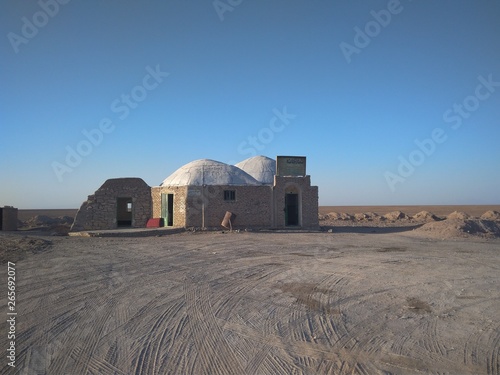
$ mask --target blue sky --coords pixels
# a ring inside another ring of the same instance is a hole
[[[455,204],[500,204],[500,177],[500,2],[495,0],[463,1],[398,0],[382,1],[227,0],[205,1],[92,1],[46,0],[23,2],[10,0],[1,2],[0,137],[0,206],[11,205],[21,208],[76,208],[109,177],[140,177],[153,187],[185,163],[204,157],[234,164],[255,154],[307,156],[312,183],[320,188],[320,205]]]

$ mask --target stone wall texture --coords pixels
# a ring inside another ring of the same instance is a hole
[[[189,187],[186,203],[186,227],[209,228],[221,228],[221,224],[225,214],[228,211],[235,215],[231,221],[233,228],[268,228],[272,226],[272,188],[269,186],[222,186],[195,186]],[[225,200],[225,191],[229,191],[234,192],[234,200]]]
[[[145,227],[149,218],[162,218],[162,195],[165,195],[163,201],[168,201],[168,195],[173,194],[173,227],[219,229],[227,211],[234,215],[231,221],[233,229],[285,228],[285,197],[287,193],[298,194],[298,228],[315,229],[319,228],[318,213],[318,186],[311,186],[310,176],[300,177],[283,177],[275,176],[274,185],[254,185],[236,186],[232,185],[190,186],[167,186],[149,187],[141,178],[124,178],[107,180],[100,188],[83,203],[75,218],[71,231],[116,229],[118,226],[117,198],[132,198],[132,227]],[[169,226],[166,219],[165,226]]]
[[[151,189],[141,178],[119,178],[117,179],[109,179],[92,195],[84,202],[77,213],[73,224],[71,228],[72,231],[91,230],[100,230],[113,229],[117,228],[117,198],[132,198],[132,227],[145,227],[148,219],[152,217]]]

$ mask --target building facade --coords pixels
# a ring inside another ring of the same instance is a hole
[[[275,160],[262,156],[255,156],[235,165],[231,165],[207,159],[197,160],[183,166],[166,178],[159,186],[149,187],[141,179],[117,179],[109,180],[84,203],[77,214],[72,230],[113,229],[123,226],[134,227],[145,227],[148,218],[162,218],[163,226],[172,227],[219,229],[226,214],[231,213],[231,228],[309,228],[314,229],[319,227],[318,218],[318,186],[311,186],[310,176],[306,174],[306,157],[279,157]]]
[[[131,227],[145,227],[148,220],[151,216],[151,188],[141,178],[118,178],[116,179],[108,179],[93,195],[89,195],[86,201],[81,206],[76,215],[70,231],[95,230],[102,230]]]

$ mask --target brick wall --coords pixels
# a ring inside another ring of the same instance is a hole
[[[319,203],[318,201],[319,197],[318,192],[318,186],[309,186],[306,190],[306,194],[303,193],[302,200],[302,218],[303,222],[302,226],[305,228],[318,229],[319,227],[318,207]]]
[[[272,224],[272,188],[269,186],[207,186],[205,187],[189,187],[188,197],[186,203],[187,210],[186,227],[203,227],[203,223],[206,228],[221,228],[221,223],[227,210],[237,216],[232,220],[233,228],[269,228]],[[235,201],[225,200],[224,191],[234,191]]]
[[[160,218],[161,216],[162,194],[173,194],[173,227],[185,227],[186,219],[186,199],[188,187],[184,186],[168,186],[166,187],[155,187],[151,188],[152,208],[153,218]]]
[[[275,212],[273,226],[277,228],[281,228],[285,227],[285,197],[287,193],[291,193],[298,194],[299,198],[299,226],[303,228],[309,228],[314,229],[319,227],[318,214],[318,187],[310,185],[310,176],[300,177],[285,177],[275,176],[274,197],[274,208]]]
[[[113,229],[117,228],[117,198],[132,198],[132,227],[145,227],[148,219],[152,216],[151,189],[141,178],[120,178],[107,180],[99,189],[84,202],[77,213],[71,231],[90,230],[100,230]]]
[[[151,191],[154,217],[161,217],[161,194],[174,194],[174,226],[216,229],[220,229],[226,211],[232,212],[236,217],[232,220],[233,228],[237,229],[252,228],[285,228],[285,193],[292,192],[299,194],[299,226],[303,228],[315,228],[319,227],[318,216],[318,187],[310,185],[310,176],[305,177],[275,177],[275,186],[211,186],[153,187]],[[225,199],[224,191],[234,191],[234,201]]]
[[[285,228],[285,193],[297,193],[299,198],[299,226],[303,228],[315,228],[319,227],[318,216],[318,187],[310,185],[310,176],[302,177],[283,177],[275,176],[274,186],[181,186],[149,187],[142,179],[136,178],[112,179],[107,181],[92,195],[84,202],[76,215],[72,230],[101,230],[117,228],[117,198],[132,198],[133,215],[132,220],[132,227],[145,227],[148,219],[161,217],[162,194],[173,194],[173,226],[220,229],[226,211],[232,212],[236,217],[232,220],[233,228]],[[225,191],[235,192],[225,196]]]

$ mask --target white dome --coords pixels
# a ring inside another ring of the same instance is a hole
[[[214,185],[259,185],[259,182],[242,170],[237,167],[213,160],[205,159],[193,161],[181,167],[173,173],[162,182],[161,186],[191,186]]]
[[[276,173],[276,161],[272,159],[265,156],[255,156],[242,161],[234,165],[247,173],[258,181],[262,184],[274,184],[274,177]]]

